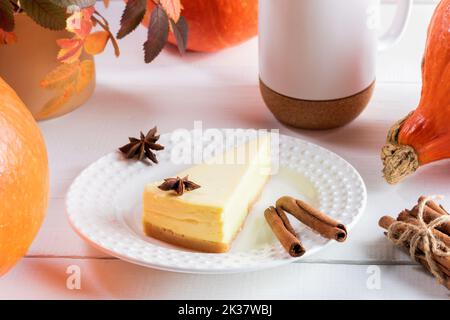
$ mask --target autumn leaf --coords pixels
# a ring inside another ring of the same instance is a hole
[[[176,22],[178,22],[178,21],[180,17],[182,6],[180,0],[160,0],[160,3],[163,8],[166,12],[168,16]]]
[[[14,28],[14,9],[10,1],[0,1],[0,29],[1,29],[7,32],[12,32]]]
[[[118,57],[120,56],[120,49],[118,43],[116,39],[112,33],[109,27],[109,25],[105,18],[100,14],[97,11],[95,12],[96,16],[92,16],[92,21],[96,24],[101,26],[103,30],[109,34],[109,40],[111,40],[111,43],[114,49],[114,52],[117,58]]]
[[[75,12],[67,18],[66,25],[66,29],[74,34],[73,38],[69,39],[63,39],[56,41],[61,48],[57,56],[57,60],[64,63],[73,63],[78,60],[82,53],[85,39],[88,37],[93,27],[93,24],[91,19],[93,14],[95,10],[92,6]]]
[[[76,62],[80,57],[82,53],[83,46],[81,44],[81,46],[71,49],[62,49],[58,52],[57,59],[58,61],[66,64],[70,64]]]
[[[170,19],[171,29],[175,37],[179,51],[183,55],[186,51],[187,44],[188,38],[188,25],[184,17],[181,16],[178,21],[175,24],[174,20]]]
[[[105,8],[108,8],[110,3],[110,0],[103,0],[103,1]]]
[[[87,53],[91,55],[96,55],[104,51],[105,48],[110,38],[110,34],[106,31],[98,31],[93,33],[92,33],[86,37],[84,44],[84,48]]]
[[[55,69],[46,75],[44,79],[40,83],[41,87],[48,89],[53,89],[66,87],[69,84],[73,83],[77,79],[80,68],[79,63],[73,63],[71,64],[61,64]]]
[[[63,30],[66,26],[66,20],[67,16],[66,12],[64,8],[55,4],[49,0],[21,0],[20,5],[26,14],[30,17],[37,23],[43,27],[53,30]]]
[[[68,85],[64,87],[61,94],[50,100],[36,116],[37,119],[44,119],[57,113],[70,99],[73,95],[75,91],[75,87],[73,83],[69,83]]]
[[[44,79],[40,83],[41,87],[48,89],[60,89],[72,84],[78,93],[82,92],[87,86],[93,78],[95,73],[95,63],[91,60],[85,60],[81,62],[77,62],[70,64],[62,64],[52,71],[48,73]]]
[[[69,49],[80,46],[79,45],[81,41],[82,43],[82,40],[81,39],[71,38],[62,38],[64,39],[59,39],[56,41],[58,46],[61,48],[65,49]]]
[[[0,30],[0,45],[5,45],[17,43],[17,37],[15,33],[13,32],[7,32],[1,29]]]
[[[148,29],[147,40],[144,44],[145,60],[146,63],[149,63],[155,59],[161,51],[167,42],[169,29],[169,20],[168,16],[164,10],[160,6],[156,6],[153,10],[151,14],[149,25]]]
[[[69,64],[73,63],[77,61],[81,55],[83,47],[83,39],[73,38],[71,39],[61,39],[57,40],[57,43],[61,48],[57,56],[57,61]]]
[[[90,7],[80,10],[82,11],[75,11],[72,15],[67,18],[66,25],[66,29],[70,32],[83,39],[90,34],[93,27],[93,24],[91,18],[96,8]]]
[[[89,85],[93,81],[95,73],[95,66],[93,60],[85,60],[81,62],[78,61],[71,64],[61,64],[54,70],[47,74],[45,78],[40,82],[41,87],[48,89],[54,89],[58,90],[58,95],[47,103],[41,112],[37,115],[37,119],[46,118],[58,112],[70,99],[73,95],[82,93]]]
[[[94,79],[95,71],[95,65],[93,61],[91,60],[85,60],[80,63],[78,76],[75,83],[76,92],[79,94],[85,90],[93,79]]]
[[[139,25],[143,19],[146,12],[146,6],[147,0],[128,0],[120,22],[120,29],[117,35],[117,39],[121,39],[136,29]]]

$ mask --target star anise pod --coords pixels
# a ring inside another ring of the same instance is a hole
[[[158,129],[155,127],[150,129],[146,135],[143,134],[143,132],[140,132],[140,138],[129,137],[129,143],[119,148],[120,151],[129,159],[136,158],[140,161],[142,161],[146,158],[155,163],[158,163],[155,153],[151,150],[159,151],[164,149],[164,146],[156,143],[159,140],[160,136],[156,134]]]
[[[167,191],[173,190],[176,194],[180,196],[181,195],[186,191],[191,191],[200,188],[201,186],[193,182],[188,179],[188,175],[183,178],[178,177],[174,178],[170,178],[164,179],[164,183],[157,187],[162,190]]]

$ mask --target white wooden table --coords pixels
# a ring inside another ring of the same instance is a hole
[[[46,220],[27,256],[9,273],[0,280],[0,298],[83,298],[88,299],[111,298],[166,299],[229,299],[314,298],[345,299],[349,298],[400,299],[420,298],[431,299],[449,299],[449,293],[402,252],[387,242],[377,224],[379,217],[386,214],[394,214],[414,203],[419,195],[440,193],[448,196],[446,205],[450,206],[450,162],[443,162],[421,169],[419,173],[397,186],[389,186],[382,180],[379,153],[389,126],[417,105],[420,91],[420,65],[427,25],[435,5],[423,1],[416,5],[405,37],[395,48],[380,55],[375,95],[367,110],[356,121],[344,128],[322,132],[310,132],[284,127],[277,122],[264,105],[258,90],[257,43],[254,39],[240,46],[215,54],[189,54],[181,59],[174,49],[166,50],[152,65],[144,65],[141,46],[146,36],[142,28],[121,43],[122,57],[117,61],[109,51],[97,59],[98,85],[94,96],[85,106],[66,116],[39,124],[46,138],[51,168],[51,199]],[[260,272],[230,275],[192,275],[172,273],[148,269],[118,260],[94,249],[81,240],[68,225],[64,205],[65,194],[72,180],[89,164],[122,144],[128,136],[157,124],[161,133],[179,128],[192,128],[194,120],[202,120],[205,127],[280,128],[281,132],[302,138],[330,149],[345,158],[359,170],[368,188],[368,205],[365,214],[344,245],[332,245],[318,254],[294,264]],[[66,287],[67,268],[74,265],[81,269],[81,290],[71,290]],[[113,2],[107,14],[115,30],[123,3]],[[390,20],[392,5],[383,5],[383,20]],[[373,288],[370,281],[379,270],[380,286]]]

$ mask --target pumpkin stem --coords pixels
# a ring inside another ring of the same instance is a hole
[[[406,145],[396,145],[388,143],[382,148],[381,156],[384,166],[383,171],[383,175],[387,182],[391,184],[395,184],[397,183],[407,176],[415,172],[419,166],[417,154],[414,149],[410,146]]]
[[[388,132],[387,139],[387,143],[398,145],[398,139],[400,131],[401,128],[406,121],[414,112],[415,111],[412,111],[405,117],[395,123]]]
[[[410,114],[393,125],[389,131],[387,137],[387,141],[381,152],[381,157],[384,166],[383,171],[383,176],[389,184],[395,184],[397,183],[407,176],[415,172],[419,166],[418,156],[414,148],[408,145],[402,145],[398,143],[398,137],[402,126],[412,113]]]

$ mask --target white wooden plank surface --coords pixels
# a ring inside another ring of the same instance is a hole
[[[416,84],[380,84],[371,105],[358,121],[344,128],[326,132],[311,132],[294,130],[289,128],[281,128],[282,133],[296,135],[322,145],[336,152],[352,163],[362,175],[366,183],[369,195],[367,210],[361,221],[351,234],[345,245],[334,245],[310,259],[321,259],[339,261],[408,261],[409,258],[393,249],[391,245],[383,239],[381,230],[377,226],[378,217],[388,213],[397,213],[416,199],[419,194],[448,193],[448,180],[450,173],[446,169],[448,164],[444,162],[425,168],[417,175],[407,180],[399,186],[388,186],[381,178],[381,164],[378,154],[389,126],[416,104],[420,87]],[[139,128],[148,127],[155,122],[169,125],[160,129],[166,132],[186,125],[191,126],[194,120],[199,119],[203,105],[195,101],[186,107],[191,111],[184,115],[184,119],[172,119],[171,111],[184,102],[186,95],[190,94],[195,97],[203,96],[203,88],[177,88],[177,95],[170,95],[171,89],[158,87],[154,97],[164,96],[164,100],[155,104],[165,103],[168,113],[161,111],[155,121],[150,106],[143,105],[132,112],[125,124],[121,120],[121,100],[103,103],[91,108],[86,107],[58,120],[45,123],[41,126],[55,124],[57,129],[77,123],[79,127],[48,136],[50,159],[58,157],[66,166],[66,170],[61,171],[60,175],[69,174],[55,181],[50,209],[42,230],[28,255],[97,256],[105,256],[86,245],[72,231],[66,222],[63,197],[74,176],[87,165],[105,153],[117,147],[126,136]],[[206,118],[205,125],[212,127],[220,126],[229,127],[278,127],[277,123],[264,107],[254,85],[242,88],[209,88],[207,95],[215,97],[227,95],[228,99],[218,98],[213,105],[215,112]],[[76,141],[83,132],[90,133],[99,130],[97,134],[89,134],[89,144],[67,144],[67,141]],[[142,89],[133,89],[132,96],[145,95],[148,90]],[[99,87],[94,100],[98,101],[103,89]],[[102,120],[97,113],[108,114],[108,118]],[[108,131],[108,137],[100,133]],[[257,118],[257,123],[251,118]]]
[[[325,132],[311,132],[284,127],[274,119],[261,100],[257,85],[257,43],[254,39],[240,46],[215,54],[189,54],[181,59],[174,49],[166,50],[152,65],[143,65],[141,45],[145,38],[145,30],[140,29],[122,42],[122,57],[117,61],[109,51],[97,59],[98,86],[93,98],[82,108],[66,116],[39,124],[46,138],[50,161],[52,194],[47,218],[27,257],[10,273],[0,280],[0,298],[319,298],[449,298],[448,293],[410,261],[406,255],[389,244],[377,226],[378,218],[387,213],[394,214],[413,203],[419,194],[442,193],[450,198],[448,161],[425,168],[416,176],[395,187],[388,186],[380,176],[381,165],[378,154],[390,125],[417,105],[420,91],[420,65],[428,22],[435,5],[419,4],[414,7],[411,23],[404,38],[395,48],[380,54],[377,76],[378,83],[374,97],[368,108],[359,119],[347,127]],[[368,187],[369,198],[366,213],[345,244],[334,245],[301,263],[267,271],[238,275],[216,276],[183,275],[144,269],[109,257],[85,244],[69,227],[64,210],[64,197],[68,187],[77,174],[93,161],[124,142],[124,138],[157,123],[162,133],[181,127],[191,128],[194,120],[203,120],[204,127],[231,127],[280,128],[282,133],[297,136],[331,149],[351,162],[361,173]],[[65,270],[71,264],[81,266],[84,290],[72,291],[65,288],[66,275]],[[365,284],[368,276],[367,267],[374,264],[381,265],[382,290],[368,290]],[[123,2],[113,2],[106,14],[115,30]],[[394,6],[386,4],[383,8],[384,25],[391,19]]]
[[[446,289],[437,285],[432,278],[417,266],[399,265],[368,266],[364,265],[322,264],[313,263],[293,264],[271,270],[240,274],[211,276],[180,274],[148,269],[116,260],[33,259],[27,258],[2,280],[0,298],[48,299],[93,299],[97,298],[110,299],[287,299],[403,299],[411,298],[418,299],[448,299],[450,295]],[[79,268],[81,276],[81,290],[68,290],[66,284],[68,276],[67,268],[74,265]],[[379,288],[367,284],[373,274],[373,268],[379,268]]]

